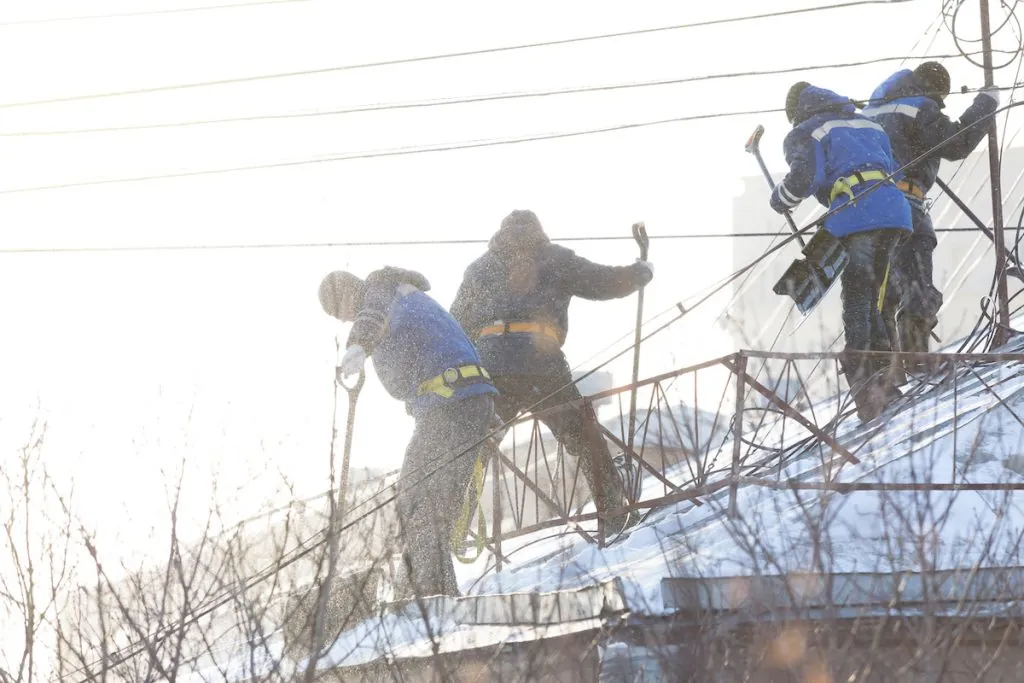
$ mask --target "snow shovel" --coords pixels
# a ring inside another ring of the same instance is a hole
[[[800,242],[805,259],[795,259],[773,287],[775,293],[793,298],[799,311],[805,318],[825,296],[838,279],[849,258],[841,242],[821,227],[809,240],[805,242],[790,213],[786,210],[784,214],[790,228]],[[755,157],[770,188],[774,189],[775,183],[760,153],[759,142],[765,131],[764,126],[759,124],[746,142],[744,149]]]

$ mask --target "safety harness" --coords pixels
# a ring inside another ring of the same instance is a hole
[[[473,564],[481,555],[485,546],[487,532],[482,500],[485,460],[484,448],[480,448],[477,455],[471,480],[465,491],[460,515],[456,522],[451,541],[453,554],[458,561],[465,564]],[[465,537],[474,511],[477,512],[477,521],[476,538],[474,543],[475,553],[472,557],[460,555]]]
[[[925,198],[925,194],[921,187],[914,183],[904,180],[896,182],[896,186],[902,191],[907,194],[910,194],[918,199],[922,200]]]
[[[858,171],[849,176],[837,179],[832,188],[830,196],[830,203],[834,201],[840,194],[847,194],[852,202],[856,199],[853,191],[853,187],[866,182],[874,180],[882,181],[891,180],[890,176],[886,172],[879,170],[873,170],[871,171]]]
[[[535,322],[507,322],[499,320],[480,329],[478,337],[493,336],[514,333],[526,333],[543,335],[552,339],[557,342],[561,343],[562,339],[562,333],[557,327],[547,324]]]
[[[460,515],[456,522],[451,541],[453,553],[461,563],[471,564],[479,558],[485,546],[487,530],[482,503],[482,498],[486,450],[482,447],[478,449],[471,480],[464,493]],[[480,383],[492,384],[490,374],[485,368],[477,364],[469,364],[447,369],[438,375],[422,382],[418,388],[418,394],[434,393],[444,398],[451,398],[459,388]],[[476,553],[473,557],[464,557],[460,553],[474,511],[478,511],[478,516],[475,545]]]
[[[480,383],[491,383],[491,377],[487,370],[478,364],[469,364],[461,366],[449,368],[438,375],[422,382],[418,388],[418,394],[435,393],[444,398],[450,398],[456,390],[464,386]]]

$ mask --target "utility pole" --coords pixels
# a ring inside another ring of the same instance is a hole
[[[1001,177],[996,116],[990,118],[988,138],[990,177],[995,255],[995,273],[997,282],[994,318],[996,327],[992,342],[992,347],[1002,346],[1008,339],[1008,331],[1010,327],[1003,218],[1002,208]],[[986,87],[994,84],[992,57],[989,6],[988,0],[980,0],[981,35],[983,55],[984,81]]]

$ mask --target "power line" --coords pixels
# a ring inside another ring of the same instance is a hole
[[[132,12],[114,13],[31,19],[6,21],[0,22],[0,27],[47,24],[100,19],[133,17],[182,13],[192,13],[205,11],[244,8],[249,8],[259,6],[306,2],[312,0],[256,0],[249,2],[170,9],[151,10]]]
[[[808,71],[857,67],[893,61],[901,61],[911,58],[906,56],[892,56],[868,60],[821,65],[806,65],[767,70],[722,73],[680,78],[573,87],[547,90],[510,92],[406,102],[363,105],[339,110],[260,115],[159,123],[46,131],[28,131],[0,132],[0,137],[49,136],[131,131],[259,121],[332,116],[372,112],[457,105],[516,99],[534,98],[663,86],[726,79],[786,74]],[[920,59],[942,59],[958,57],[960,53],[925,56]]]
[[[483,245],[488,243],[490,239],[478,238],[460,239],[371,241],[345,242],[315,242],[235,244],[136,245],[57,247],[0,247],[0,254],[63,253],[138,252],[157,251],[215,251],[261,249],[375,248],[380,247],[391,247]],[[741,232],[737,233],[709,233],[648,235],[653,240],[728,239],[747,238],[774,238],[779,236],[779,232]],[[552,242],[577,242],[634,241],[632,236],[596,236],[550,237]],[[936,228],[935,233],[968,233],[979,232],[976,227],[958,228]]]
[[[229,167],[131,177],[76,182],[0,190],[0,195],[59,189],[189,177],[301,166],[324,163],[473,149],[559,139],[642,128],[679,122],[782,112],[779,108],[729,112],[718,112],[609,126],[600,128],[509,138],[480,140],[427,146],[411,146],[359,153]]]
[[[149,175],[63,183],[0,190],[0,195],[14,194],[49,190],[191,177],[302,166],[316,164],[474,149],[570,138],[636,129],[668,124],[717,118],[738,117],[781,112],[785,109],[775,107],[759,109],[727,112],[716,112],[615,125],[589,129],[506,138],[474,140],[432,145],[414,145],[380,150],[256,164]],[[972,92],[966,88],[964,92]],[[997,88],[1003,90],[1010,88]]]
[[[752,15],[711,20],[562,39],[414,57],[402,58],[306,70],[240,77],[101,93],[67,96],[37,100],[0,104],[0,108],[11,108],[153,93],[294,77],[423,62],[483,55],[625,37],[743,22],[872,4],[889,4],[892,0],[855,0],[850,2]]]

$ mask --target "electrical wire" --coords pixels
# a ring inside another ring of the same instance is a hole
[[[469,245],[485,245],[490,240],[482,238],[466,238],[462,239],[319,242],[302,242],[211,244],[84,246],[54,247],[0,247],[0,254],[94,253],[188,251],[270,249],[380,248],[393,247],[439,247]],[[778,232],[703,233],[648,235],[651,240],[729,239],[744,238],[777,238],[786,231],[785,226]],[[630,235],[590,235],[588,236],[548,237],[553,242],[578,242],[635,241]],[[935,229],[936,233],[975,233],[978,229],[973,227]]]
[[[956,47],[960,52],[962,56],[975,66],[983,69],[985,64],[980,64],[974,60],[962,46],[961,43],[974,43],[981,42],[981,39],[967,39],[960,36],[956,28],[959,14],[964,4],[964,0],[953,0],[957,3],[950,14],[947,9],[950,3],[944,3],[943,8],[944,23],[952,36]],[[1004,64],[992,65],[993,70],[999,70],[1010,66],[1015,58],[1024,47],[1018,39],[1018,49],[1013,52],[1014,57]],[[1015,11],[1017,1],[1010,10],[1007,18],[996,31],[990,31],[990,37],[993,37],[1006,26],[1010,18],[1015,18]],[[949,22],[945,22],[948,16]]]
[[[689,121],[777,113],[784,110],[777,108],[727,112],[716,112],[656,120],[629,123],[589,129],[507,138],[477,140],[421,146],[407,146],[380,150],[311,158],[209,169],[66,183],[0,190],[0,195],[79,187],[180,178],[292,167],[326,163],[482,148],[577,137],[636,129]]]
[[[785,110],[777,107],[738,111],[716,112],[621,124],[596,128],[507,138],[475,140],[431,145],[415,145],[379,150],[293,160],[137,176],[52,184],[0,190],[0,195],[82,187],[191,177],[312,165],[317,164],[441,152],[446,152],[570,138],[700,120],[778,113]]]
[[[767,70],[724,73],[647,81],[634,81],[612,84],[603,84],[533,91],[506,92],[480,95],[402,102],[367,104],[335,110],[242,116],[155,123],[58,130],[37,130],[0,132],[0,137],[55,136],[134,131],[262,121],[273,121],[321,117],[329,117],[362,113],[438,107],[532,98],[539,98],[655,87],[728,79],[786,74],[817,70],[849,68],[907,59],[907,56],[892,56],[867,60],[819,65],[806,65]],[[959,56],[954,54],[926,55],[921,59],[943,59]]]
[[[86,15],[18,20],[0,21],[0,27],[7,27],[93,20],[115,18],[121,18],[186,13],[194,13],[215,10],[250,8],[259,6],[288,4],[313,1],[311,0],[254,0],[250,2],[244,2],[216,5],[117,13]]]
[[[736,17],[723,18],[665,26],[505,46],[362,63],[332,67],[240,77],[91,94],[75,95],[12,103],[0,103],[0,109],[42,105],[103,98],[108,98],[259,81],[416,63],[493,54],[522,50],[556,46],[641,35],[729,24],[875,4],[888,4],[891,0],[854,0],[849,2]]]

